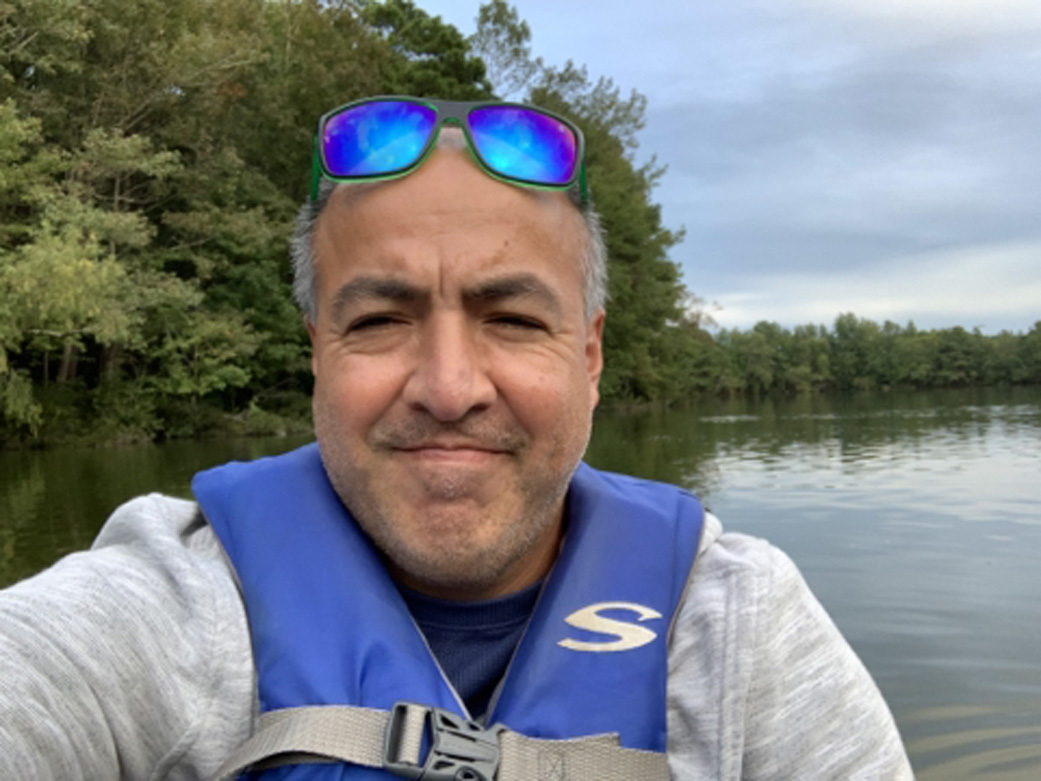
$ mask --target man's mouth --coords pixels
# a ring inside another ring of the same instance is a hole
[[[506,454],[505,448],[468,440],[450,440],[436,439],[423,441],[398,448],[402,452],[411,457],[423,460],[454,462],[484,462]]]

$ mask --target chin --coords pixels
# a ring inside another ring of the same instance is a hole
[[[385,552],[393,565],[398,580],[408,586],[432,595],[453,598],[477,597],[494,590],[497,585],[502,582],[509,568],[509,562],[502,561],[485,550],[460,552],[442,550],[433,555],[431,550],[417,551],[396,550],[393,554]]]
[[[472,512],[444,508],[413,517],[413,523],[391,528],[388,523],[361,524],[391,565],[395,578],[408,586],[427,593],[454,598],[478,598],[501,590],[501,586],[512,581],[511,577],[520,563],[527,560],[547,532],[549,523],[535,523],[504,508],[494,509],[484,508],[484,518]],[[500,525],[489,524],[488,518],[515,518],[512,523]]]

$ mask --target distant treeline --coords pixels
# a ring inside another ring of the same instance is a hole
[[[772,322],[760,322],[748,331],[722,330],[712,338],[702,336],[700,349],[691,353],[686,373],[688,393],[692,390],[720,395],[795,393],[903,388],[939,388],[1041,384],[1041,320],[1026,334],[1001,333],[989,336],[960,327],[919,331],[912,322],[904,326],[888,321],[881,325],[850,313],[838,316],[830,330],[824,326],[806,325],[789,330]]]
[[[921,333],[841,319],[833,332],[758,326],[749,333],[708,334],[668,254],[681,235],[665,228],[650,192],[663,169],[633,162],[646,101],[636,92],[624,97],[609,79],[592,80],[581,66],[548,67],[531,54],[528,27],[503,0],[480,7],[477,33],[469,38],[407,0],[10,0],[0,4],[0,444],[26,444],[74,438],[100,440],[187,436],[217,431],[271,432],[306,422],[310,384],[307,337],[290,302],[286,247],[292,219],[308,188],[315,119],[332,107],[367,95],[395,93],[462,99],[515,96],[572,116],[586,131],[589,180],[608,235],[612,307],[605,334],[606,368],[601,387],[606,401],[671,401],[695,394],[789,391],[881,385],[1040,381],[1038,335],[986,337],[961,331]]]

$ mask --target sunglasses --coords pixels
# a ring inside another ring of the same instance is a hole
[[[339,182],[388,179],[403,176],[417,169],[434,148],[441,128],[448,122],[462,129],[476,163],[490,176],[515,185],[563,191],[578,185],[581,205],[587,203],[584,160],[584,141],[581,131],[569,121],[543,109],[525,105],[499,102],[455,102],[392,96],[371,98],[347,104],[325,114],[319,121],[313,160],[311,199],[316,200],[321,177]]]

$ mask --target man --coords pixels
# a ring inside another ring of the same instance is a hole
[[[314,417],[319,448],[203,473],[192,483],[198,504],[152,495],[117,509],[92,548],[0,595],[0,776],[15,778],[206,778],[264,760],[339,764],[290,764],[268,771],[275,777],[514,779],[661,778],[906,778],[911,773],[890,715],[870,678],[783,554],[760,540],[725,534],[694,498],[675,488],[595,472],[579,463],[588,441],[602,363],[604,258],[596,221],[582,192],[581,135],[568,122],[539,111],[498,105],[475,118],[459,105],[395,99],[360,102],[330,113],[320,123],[315,186],[296,241],[296,289],[314,349]],[[428,751],[423,731],[443,741]]]

